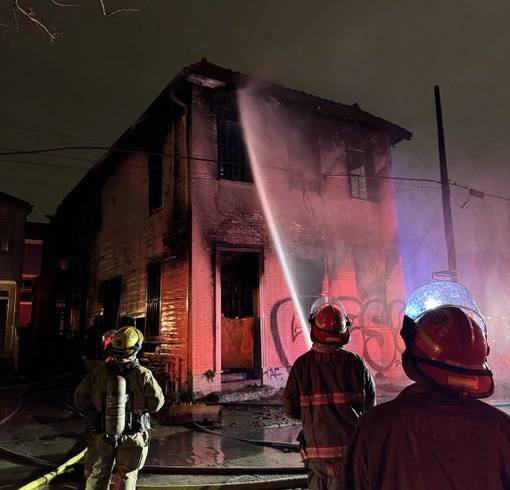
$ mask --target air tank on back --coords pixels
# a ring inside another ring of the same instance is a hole
[[[107,388],[105,422],[105,431],[108,436],[116,438],[121,436],[125,430],[126,422],[126,407],[128,396],[126,393],[126,380],[120,375],[108,376]]]

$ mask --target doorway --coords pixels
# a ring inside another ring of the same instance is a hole
[[[222,383],[229,382],[239,382],[261,378],[260,292],[260,253],[256,251],[241,251],[234,249],[224,249],[218,253],[220,290],[219,295],[220,317],[221,359]]]
[[[5,350],[6,340],[8,314],[8,298],[1,295],[4,291],[0,291],[0,351]]]

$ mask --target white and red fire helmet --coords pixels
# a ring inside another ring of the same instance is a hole
[[[310,311],[309,321],[311,326],[311,337],[314,342],[330,345],[344,345],[348,343],[350,339],[350,333],[349,328],[351,324],[350,320],[342,303],[338,298],[330,296],[324,296],[317,299],[313,304]]]

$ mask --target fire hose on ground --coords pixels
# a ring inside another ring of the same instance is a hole
[[[305,471],[303,467],[280,467],[276,468],[262,467],[200,467],[160,466],[146,465],[141,471],[145,473],[155,474],[194,475],[213,475],[218,476],[241,475],[301,474]],[[137,485],[139,490],[232,490],[243,490],[250,488],[261,490],[285,489],[305,487],[307,480],[306,476],[288,477],[270,480],[229,483],[185,485]],[[56,477],[64,473],[83,459],[87,450],[85,449],[63,463],[53,470],[31,482],[17,489],[19,490],[33,490],[49,483]],[[225,435],[206,428],[198,424],[193,424],[198,430],[215,435],[250,443],[282,449],[295,450],[297,444],[284,443],[272,441],[254,440]],[[0,448],[4,452],[12,456],[17,456],[29,463],[48,466],[53,464],[48,461],[14,452],[4,448]],[[14,416],[20,408],[19,404],[11,414],[0,421],[0,426]],[[497,405],[509,405],[501,403]]]
[[[253,475],[301,475],[305,472],[303,466],[295,467],[191,467],[176,466],[146,465],[140,472],[151,474],[188,475],[232,476]],[[306,476],[296,476],[269,480],[232,483],[187,485],[168,485],[158,486],[144,485],[136,487],[143,490],[171,490],[228,489],[232,490],[252,488],[262,490],[297,488],[306,485]],[[75,466],[81,464],[87,450],[83,449],[78,453],[59,465],[37,457],[24,454],[6,448],[0,447],[0,453],[26,464],[49,467],[53,469],[42,476],[19,488],[18,490],[32,490],[48,484],[56,477],[63,474]],[[196,429],[222,437],[226,437],[250,443],[281,449],[294,450],[296,445],[271,441],[263,441],[238,438],[213,431],[197,424]],[[0,427],[13,418],[21,408],[19,401],[14,410],[0,421]]]
[[[145,465],[140,472],[152,474],[185,475],[207,475],[222,476],[243,475],[300,474],[304,473],[304,467],[280,467],[276,468],[264,467],[194,467]],[[295,476],[268,480],[231,483],[184,485],[138,485],[137,488],[143,490],[176,490],[185,489],[194,490],[205,489],[209,490],[218,489],[228,489],[232,490],[252,488],[261,490],[284,489],[297,488],[305,486],[307,480],[305,476]],[[84,449],[51,471],[31,482],[18,488],[18,490],[34,490],[49,483],[56,477],[64,473],[83,459],[88,450]]]
[[[303,466],[296,467],[194,467],[147,465],[140,472],[152,474],[232,476],[237,475],[293,475],[304,474]],[[195,489],[214,489],[227,488],[231,490],[251,488],[262,490],[297,488],[306,484],[306,477],[301,476],[259,481],[198,485],[139,486],[138,488],[147,490],[156,489],[162,490]],[[64,473],[74,466],[80,464],[86,453],[86,448],[63,463],[59,465],[37,457],[24,454],[6,448],[0,447],[0,453],[14,459],[19,459],[23,463],[54,468],[44,475],[18,489],[19,490],[32,490],[48,484],[55,478]],[[212,434],[216,436],[223,437],[282,450],[293,451],[297,449],[297,444],[247,439],[230,436],[208,429],[198,424],[194,424],[195,428],[203,432]],[[21,402],[16,407],[10,414],[0,421],[0,426],[12,419],[19,411],[21,407]]]
[[[275,441],[259,440],[243,438],[233,436],[224,434],[220,432],[214,431],[203,426],[197,423],[193,423],[193,427],[197,428],[199,431],[214,435],[220,437],[226,438],[248,443],[254,444],[260,446],[270,447],[274,449],[282,450],[288,452],[299,452],[299,445],[295,443],[291,443]]]

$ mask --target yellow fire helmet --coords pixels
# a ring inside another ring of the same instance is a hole
[[[144,338],[142,333],[136,328],[132,326],[126,326],[116,331],[111,340],[109,350],[112,356],[118,358],[128,358],[138,353],[142,346]]]

